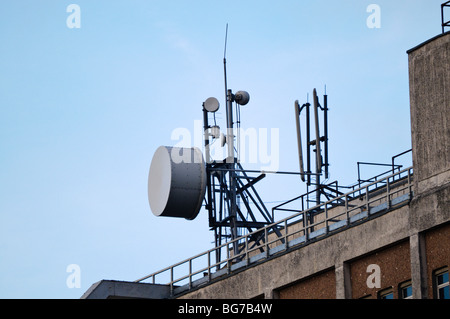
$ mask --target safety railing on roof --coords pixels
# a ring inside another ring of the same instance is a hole
[[[217,247],[187,259],[137,280],[135,282],[149,282],[155,284],[165,284],[170,286],[172,296],[179,294],[208,283],[220,277],[225,276],[235,271],[244,269],[250,265],[325,237],[357,223],[361,223],[405,204],[409,202],[413,194],[413,171],[410,167],[372,183],[367,184],[306,210],[290,209],[294,214],[279,221]],[[295,199],[272,208],[275,210],[285,210],[284,205],[295,205]],[[235,253],[236,244],[239,248],[239,252]]]
[[[447,1],[441,4],[441,19],[442,33],[445,33],[445,29],[446,27],[450,27],[450,20],[445,21],[444,15],[445,13],[445,8],[450,8],[450,1]]]

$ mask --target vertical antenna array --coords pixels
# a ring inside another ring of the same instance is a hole
[[[295,113],[297,140],[299,159],[300,175],[303,182],[306,182],[308,194],[309,192],[309,187],[314,185],[316,197],[314,201],[315,205],[319,205],[321,201],[321,195],[325,193],[326,185],[321,183],[321,177],[323,174],[326,181],[329,177],[328,146],[328,100],[325,86],[325,93],[323,99],[323,106],[321,105],[315,87],[313,90],[313,99],[314,129],[311,133],[311,109],[311,105],[308,101],[300,106],[298,100],[295,101]],[[303,146],[301,133],[300,116],[304,110],[306,114],[306,172],[304,168]],[[323,111],[323,116],[324,136],[320,135],[320,119],[319,112]],[[315,153],[314,159],[315,169],[313,173],[312,166],[313,162],[311,158],[311,151]],[[312,132],[315,139],[311,139]],[[315,177],[314,183],[311,177]],[[322,157],[322,149],[324,155]]]

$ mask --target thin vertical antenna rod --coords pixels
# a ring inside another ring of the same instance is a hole
[[[227,85],[226,55],[227,39],[228,29],[228,22],[226,25],[225,43],[223,64],[224,62],[224,74],[225,94],[227,126],[227,135],[226,140],[228,147],[228,155],[227,162],[234,162],[234,145],[233,126],[232,103],[232,94],[231,90],[228,90]]]
[[[226,56],[227,40],[228,26],[228,22],[226,25],[225,41],[224,52],[224,58],[225,60]]]
[[[227,104],[227,94],[228,96],[227,81],[226,64],[226,56],[227,42],[228,26],[228,22],[226,25],[225,41],[224,48],[224,56],[223,60],[224,68],[224,77],[225,93],[225,97],[226,101],[225,101]],[[225,105],[227,105],[226,103]]]
[[[226,108],[227,132],[226,142],[228,146],[228,155],[225,163],[231,164],[231,167],[234,171],[236,162],[234,154],[234,143],[233,126],[232,103],[232,92],[227,87],[226,57],[227,38],[228,32],[228,22],[226,26],[225,42],[224,51],[224,57],[223,61],[224,65],[224,82],[225,86]],[[229,175],[230,188],[229,192],[230,208],[229,216],[230,220],[231,236],[231,240],[237,238],[237,213],[236,190],[236,186],[235,172],[230,170]],[[237,254],[239,249],[236,241],[233,245],[234,254]]]
[[[226,58],[227,35],[228,33],[228,22],[226,28],[225,40],[224,57],[224,80],[225,86],[226,108],[227,132],[226,142],[228,147],[228,152],[227,163],[235,163],[234,154],[234,144],[233,125],[233,121],[232,100],[233,98],[231,90],[228,90],[227,85]]]

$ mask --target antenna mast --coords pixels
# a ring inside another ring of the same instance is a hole
[[[244,91],[237,91],[234,95],[227,85],[226,53],[227,47],[228,25],[227,23],[225,36],[224,57],[223,56],[226,112],[226,134],[227,154],[224,160],[211,160],[206,162],[207,189],[206,206],[209,216],[209,225],[215,234],[215,241],[216,247],[221,246],[223,239],[232,241],[239,238],[244,230],[252,233],[258,229],[274,222],[273,214],[268,211],[255,189],[254,185],[265,177],[264,172],[255,177],[248,175],[253,172],[244,170],[236,157],[233,115],[233,102],[241,106],[247,104],[250,98],[248,93]],[[215,112],[207,109],[204,102],[203,109],[205,148],[208,152],[213,140],[219,138],[222,146],[224,146],[221,133],[213,133],[218,127],[211,127],[208,122],[208,113]],[[247,246],[258,245],[265,240],[264,233],[251,236],[246,244],[235,240],[232,246],[234,255],[239,255],[240,251]],[[281,236],[278,228],[273,231]],[[220,261],[220,250],[217,256]],[[238,199],[242,206],[238,205]]]
[[[226,139],[216,122],[215,114],[220,108],[219,102],[214,96],[207,99],[202,103],[205,154],[206,160],[204,162],[202,152],[196,148],[160,147],[153,157],[148,180],[148,191],[149,203],[154,216],[181,217],[191,220],[197,217],[203,202],[208,213],[209,225],[214,232],[216,247],[221,247],[216,253],[217,267],[220,268],[221,253],[232,254],[238,261],[244,257],[243,250],[260,246],[267,241],[268,232],[256,232],[261,228],[274,223],[273,211],[270,213],[255,189],[254,185],[265,177],[265,173],[257,171],[245,170],[237,158],[239,142],[240,112],[240,107],[248,104],[250,97],[246,91],[237,91],[234,95],[227,85],[226,55],[228,28],[227,23],[225,37],[224,56],[223,61],[226,104]],[[210,150],[211,145],[223,149],[226,142],[227,153],[222,155],[220,159],[213,159]],[[282,237],[281,233],[277,226],[272,226],[270,232]],[[233,119],[233,101],[236,105],[235,117],[237,129],[236,134]],[[230,246],[226,245],[222,253],[222,240],[231,241]],[[209,125],[209,115],[214,115],[214,125]],[[252,235],[242,237],[245,231]],[[255,172],[259,176],[252,176]],[[279,239],[284,242],[283,238]]]
[[[228,23],[226,26],[225,42],[224,55],[224,79],[226,99],[226,110],[227,132],[226,141],[228,149],[228,155],[226,159],[226,164],[227,162],[230,170],[229,175],[229,189],[230,209],[229,213],[231,234],[231,239],[234,239],[238,237],[237,224],[237,213],[236,190],[236,175],[235,171],[236,167],[236,160],[234,152],[234,140],[233,117],[233,113],[232,106],[233,98],[232,91],[227,88],[226,58],[227,37],[228,31]],[[237,244],[234,248],[236,255],[237,253]]]

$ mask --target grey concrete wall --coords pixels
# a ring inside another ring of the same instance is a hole
[[[110,280],[102,280],[93,284],[83,295],[80,299],[97,299],[134,298],[141,299],[139,298],[154,299],[165,299],[170,297],[170,287],[166,285],[151,284]]]
[[[426,298],[429,294],[427,275],[426,248],[423,231],[450,220],[450,60],[450,33],[446,33],[421,45],[408,51],[409,57],[410,102],[411,114],[411,131],[415,189],[415,195],[410,205],[410,231],[411,259],[413,294],[413,298]]]
[[[414,172],[416,185],[415,189],[418,194],[432,188],[450,182],[450,59],[450,33],[447,33],[408,51],[410,92],[411,124],[413,159]]]

